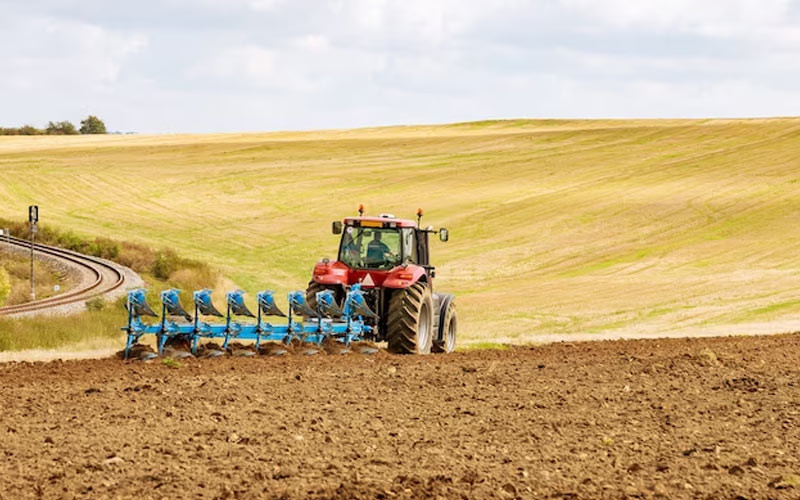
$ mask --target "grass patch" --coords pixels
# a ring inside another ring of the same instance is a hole
[[[6,254],[0,253],[0,301],[0,305],[13,305],[30,301],[30,259],[19,254]],[[37,299],[45,298],[69,290],[73,285],[71,277],[67,274],[53,267],[46,261],[35,260],[33,269],[35,290]],[[58,285],[58,291],[54,288]]]
[[[755,317],[767,315],[774,315],[781,312],[788,311],[796,311],[800,310],[800,300],[791,300],[789,301],[781,302],[762,307],[751,311],[748,314],[749,317]]]
[[[161,362],[162,365],[172,369],[178,369],[182,367],[182,364],[178,361],[172,358],[164,358]]]
[[[0,351],[9,351],[33,349],[54,349],[61,348],[67,345],[97,339],[120,339],[122,335],[120,329],[124,322],[124,307],[120,301],[115,307],[100,311],[88,311],[69,316],[48,316],[24,318],[0,318]]]
[[[0,306],[5,304],[9,295],[11,291],[11,279],[7,271],[2,267],[0,267]]]

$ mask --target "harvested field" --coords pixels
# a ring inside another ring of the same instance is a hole
[[[450,243],[432,243],[431,258],[437,268],[436,289],[457,295],[461,344],[486,342],[535,343],[544,334],[716,334],[793,331],[800,328],[800,237],[800,118],[732,120],[518,120],[352,130],[237,134],[0,137],[0,156],[4,177],[0,185],[0,217],[18,220],[34,200],[41,206],[43,221],[87,239],[107,237],[157,248],[168,246],[183,256],[205,262],[253,298],[258,290],[275,290],[279,297],[307,285],[314,261],[337,254],[338,238],[330,234],[330,221],[354,214],[359,203],[365,204],[367,214],[390,213],[411,218],[419,206],[425,209],[424,223],[450,228]]]
[[[196,360],[179,365],[128,363],[114,359],[0,365],[3,461],[0,466],[0,497],[5,498],[445,498],[608,498],[664,496],[674,498],[798,498],[800,486],[800,336],[788,335],[774,337],[596,342],[459,353],[450,356],[400,357],[381,353],[374,357],[344,356]]]

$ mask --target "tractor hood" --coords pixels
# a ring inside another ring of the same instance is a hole
[[[360,283],[364,289],[379,287],[394,288],[405,288],[414,284],[425,274],[425,270],[421,266],[410,264],[403,266],[397,266],[389,270],[359,269],[353,269],[338,261],[323,260],[316,264],[313,271],[313,280],[318,283],[328,285],[342,285],[347,286]]]

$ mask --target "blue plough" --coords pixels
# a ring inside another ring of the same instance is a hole
[[[143,320],[144,316],[159,317],[147,303],[145,289],[136,289],[129,292],[126,306],[128,313],[127,326],[121,329],[127,332],[126,346],[123,355],[127,359],[133,346],[146,334],[156,335],[158,355],[162,355],[169,339],[183,339],[190,342],[192,354],[197,354],[200,339],[223,339],[222,350],[228,349],[229,342],[241,340],[254,341],[255,350],[259,351],[262,342],[278,342],[287,346],[296,340],[302,344],[321,345],[327,339],[339,341],[345,348],[372,335],[372,326],[365,324],[364,319],[377,317],[367,305],[359,284],[351,286],[341,309],[337,304],[333,293],[330,289],[316,293],[316,310],[309,306],[304,291],[289,292],[289,317],[276,306],[272,291],[262,291],[257,294],[257,314],[253,314],[245,305],[243,290],[226,293],[227,311],[224,315],[211,302],[211,290],[205,289],[193,292],[194,312],[193,316],[183,309],[179,299],[180,290],[171,289],[161,292],[161,314],[158,322],[148,323]],[[287,324],[274,325],[261,319],[268,316],[287,317]],[[224,323],[202,321],[201,317],[225,318]],[[184,318],[182,323],[176,318]]]

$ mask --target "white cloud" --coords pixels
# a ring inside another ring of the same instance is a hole
[[[89,110],[104,117],[112,128],[143,131],[197,131],[332,127],[414,122],[439,122],[491,117],[724,116],[800,114],[795,87],[800,78],[800,4],[797,0],[669,0],[569,0],[547,1],[499,0],[491,3],[477,0],[199,0],[140,1],[134,9],[121,13],[96,0],[76,1],[67,8],[55,0],[10,5],[0,20],[0,43],[11,49],[0,55],[0,92],[16,96],[4,104],[2,125],[68,118]]]
[[[330,42],[327,36],[320,34],[307,34],[293,39],[292,44],[300,48],[315,51],[323,51],[330,48]]]
[[[142,51],[148,44],[147,36],[141,33],[129,33],[113,31],[93,24],[47,18],[34,18],[3,36],[27,41],[16,45],[17,49],[0,57],[0,84],[9,83],[19,88],[39,88],[53,85],[87,87],[98,90],[110,88],[118,81],[120,72],[127,57]],[[35,32],[36,37],[25,36]]]
[[[560,0],[563,5],[577,12],[591,16],[604,24],[620,27],[632,27],[643,29],[698,31],[702,32],[711,28],[720,27],[731,29],[736,33],[743,33],[743,29],[755,25],[778,25],[782,23],[791,4],[791,0],[644,0],[640,1],[618,0],[605,0],[601,2],[590,0]]]

